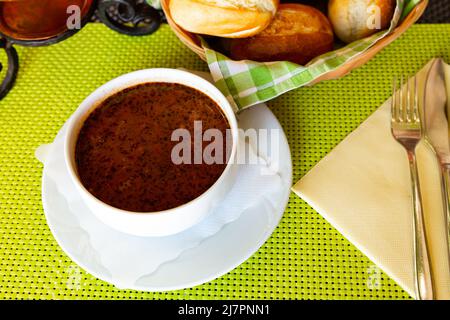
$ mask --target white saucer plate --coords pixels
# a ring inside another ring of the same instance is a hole
[[[290,152],[286,137],[279,123],[273,114],[265,105],[261,104],[241,112],[239,116],[239,127],[245,130],[249,128],[260,129],[279,129],[277,155],[272,157],[270,143],[266,157],[272,161],[278,161],[278,173],[282,179],[283,185],[272,202],[276,206],[255,206],[243,212],[238,219],[226,224],[216,233],[200,242],[196,247],[188,249],[175,259],[163,263],[153,272],[140,278],[130,289],[146,291],[167,291],[188,288],[208,282],[229,272],[251,257],[267,240],[273,232],[280,221],[289,199],[290,189],[292,182],[292,165]],[[42,185],[42,201],[47,222],[56,240],[65,253],[82,268],[94,276],[107,282],[114,283],[109,272],[102,264],[89,242],[89,236],[77,219],[77,212],[72,212],[64,198],[58,190],[56,182],[51,179],[44,166]],[[94,223],[102,223],[96,219]],[[163,236],[160,241],[165,241]]]

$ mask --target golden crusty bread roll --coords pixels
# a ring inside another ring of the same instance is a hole
[[[173,19],[180,27],[190,32],[195,33],[223,37],[228,37],[232,38],[239,37],[249,37],[261,31],[268,26],[276,12],[278,4],[278,0],[170,0],[169,5],[170,12]]]
[[[366,37],[388,27],[392,18],[395,8],[395,0],[329,0],[328,15],[338,38],[347,43]]]
[[[324,14],[313,7],[299,4],[281,4],[274,19],[268,27],[258,34],[250,38],[244,39],[230,39],[229,45],[231,58],[237,60],[242,60],[246,59],[263,62],[272,61],[289,61],[304,65],[313,58],[333,49],[333,31],[330,23]]]

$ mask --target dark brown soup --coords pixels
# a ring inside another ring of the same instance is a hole
[[[207,164],[203,160],[201,164],[194,164],[194,147],[191,148],[192,164],[174,164],[171,157],[173,147],[181,141],[171,141],[172,131],[183,127],[190,132],[194,145],[194,121],[202,121],[202,133],[211,128],[219,129],[225,138],[229,123],[218,106],[211,98],[201,92],[183,85],[170,83],[147,83],[128,88],[113,95],[101,103],[87,118],[80,131],[76,146],[75,155],[79,176],[82,183],[94,196],[106,203],[121,209],[138,212],[150,212],[170,209],[193,200],[211,187],[225,169],[227,152],[223,152],[223,162]],[[227,138],[221,142],[225,151]],[[203,148],[212,142],[201,142]]]

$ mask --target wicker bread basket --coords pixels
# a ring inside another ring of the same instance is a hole
[[[366,63],[376,54],[406,31],[412,24],[416,22],[423,13],[428,3],[428,0],[423,0],[417,4],[403,21],[395,28],[393,32],[384,37],[362,54],[361,54],[334,70],[326,73],[314,80],[310,85],[326,80],[341,78],[347,74],[352,70]],[[171,16],[169,8],[169,0],[161,0],[161,5],[170,26],[179,39],[191,50],[199,56],[202,60],[206,61],[205,53],[196,34],[193,34],[180,28],[174,21]]]

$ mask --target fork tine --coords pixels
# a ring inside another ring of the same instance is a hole
[[[408,74],[406,77],[406,103],[405,108],[406,118],[406,122],[410,122],[413,121],[413,108],[412,104],[411,95],[414,91],[412,91],[413,89],[410,84],[410,78]]]
[[[398,112],[398,120],[399,122],[403,122],[404,112],[403,93],[403,76],[400,76],[398,82],[398,108],[397,106]]]
[[[397,90],[396,85],[397,79],[394,75],[394,77],[392,81],[392,89],[391,108],[391,120],[392,122],[396,122],[398,119],[398,113],[397,94]]]
[[[414,97],[413,108],[413,120],[416,122],[420,122],[420,118],[418,100],[418,94],[417,81],[417,77],[414,76],[414,94],[413,99]]]
[[[397,95],[396,99],[397,105],[396,111],[397,109],[397,122],[401,123],[402,121],[403,123],[403,90],[402,86],[403,82],[403,77],[401,76],[399,76],[396,83],[397,83]]]

